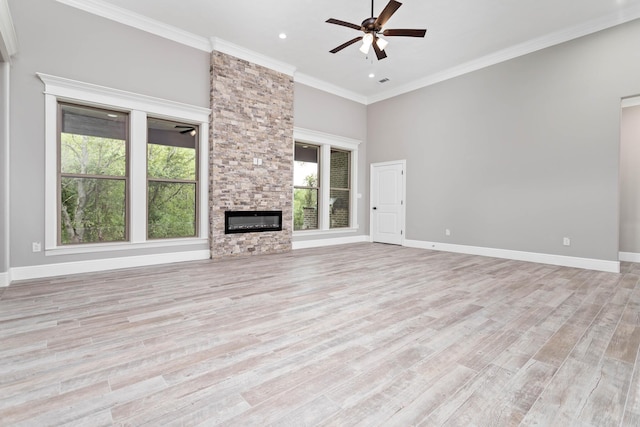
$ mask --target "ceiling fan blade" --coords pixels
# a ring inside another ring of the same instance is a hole
[[[346,42],[339,46],[331,50],[330,52],[335,54],[336,53],[345,48],[363,39],[361,38],[363,37],[359,36],[347,42]]]
[[[387,56],[385,52],[379,48],[378,43],[377,44],[378,40],[377,38],[373,41],[372,45],[375,52],[378,60],[380,60],[386,58]]]
[[[383,10],[377,18],[375,22],[376,28],[382,28],[389,19],[396,11],[396,10],[403,4],[394,0],[390,0]]]
[[[339,20],[331,18],[326,21],[326,23],[329,23],[343,26],[358,30],[362,30],[360,25],[354,24]]]
[[[425,37],[427,29],[388,29],[383,32],[383,36],[395,36],[416,37]]]

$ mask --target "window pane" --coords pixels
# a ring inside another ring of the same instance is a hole
[[[296,143],[295,147],[294,170],[294,186],[311,187],[318,187],[318,153],[319,147]]]
[[[349,165],[350,153],[345,151],[331,150],[330,177],[330,188],[338,188],[349,189]]]
[[[148,186],[148,238],[155,238],[192,237],[196,235],[196,185],[192,183],[177,183],[157,182],[149,181]]]
[[[148,177],[153,178],[180,179],[185,180],[195,180],[196,176],[196,170],[195,149],[167,146],[152,144],[148,144]]]
[[[126,240],[126,226],[125,181],[117,179],[98,179],[62,177],[61,182],[61,240],[62,244],[77,243],[87,243],[121,241]]]
[[[127,139],[127,132],[128,114],[121,112],[90,107],[67,104],[60,104],[61,112],[61,132],[71,134],[89,136],[106,139],[123,140]]]
[[[349,227],[349,218],[350,190],[332,189],[330,191],[330,228],[338,228]]]
[[[294,230],[318,229],[318,190],[314,189],[296,189],[294,191]]]
[[[125,140],[110,139],[92,136],[65,133],[61,133],[61,173],[115,176],[126,176],[126,144]]]
[[[330,212],[330,228],[340,228],[349,227],[350,193],[349,189],[350,183],[350,152],[346,151],[331,149],[330,177],[330,198],[329,202]]]
[[[61,118],[60,141],[60,164],[62,173],[119,176],[126,176],[126,147],[128,114],[121,112],[68,104],[60,104]]]
[[[196,152],[197,128],[193,125],[165,120],[148,118],[148,177],[153,178],[158,178],[182,180],[196,180]]]

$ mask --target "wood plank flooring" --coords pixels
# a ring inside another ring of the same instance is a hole
[[[332,426],[640,426],[640,373],[637,366],[640,341],[640,265],[624,263],[622,275],[377,244],[363,243],[256,257],[186,263],[16,283],[0,290],[0,425],[173,426],[223,425]]]

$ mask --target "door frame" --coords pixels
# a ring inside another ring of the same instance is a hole
[[[370,164],[369,201],[369,241],[373,243],[373,205],[374,183],[374,168],[376,167],[387,166],[401,163],[403,172],[401,177],[402,185],[402,201],[400,217],[400,226],[402,231],[401,236],[400,245],[403,246],[406,238],[406,206],[407,202],[406,193],[406,180],[407,174],[406,159],[399,160],[373,163]]]

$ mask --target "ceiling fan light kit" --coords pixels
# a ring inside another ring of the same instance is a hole
[[[365,35],[354,38],[329,51],[334,54],[351,45],[361,40],[363,45],[359,49],[363,54],[368,54],[372,45],[378,60],[388,57],[384,51],[389,42],[380,37],[379,34],[389,37],[395,36],[406,37],[424,37],[426,33],[426,29],[387,29],[383,31],[382,28],[391,17],[402,4],[394,0],[390,0],[378,17],[373,17],[374,5],[373,0],[371,1],[371,17],[366,19],[359,25],[331,18],[325,22],[363,31]]]

